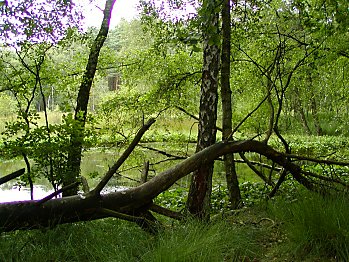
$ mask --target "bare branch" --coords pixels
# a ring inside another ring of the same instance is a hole
[[[151,208],[150,206],[150,210],[159,214],[172,218],[177,220],[182,221],[185,217],[184,215],[178,212],[173,211],[169,209],[165,208],[155,204],[152,204]]]
[[[102,190],[115,173],[128,157],[137,145],[141,139],[143,135],[150,127],[155,121],[155,119],[150,119],[138,132],[133,140],[129,146],[114,165],[111,167],[99,183],[94,190],[92,190],[89,194],[99,195]]]
[[[25,172],[25,168],[18,170],[12,173],[0,178],[0,185],[1,185],[20,176],[24,174]]]
[[[330,165],[348,166],[349,166],[349,162],[341,161],[332,160],[318,159],[310,157],[296,155],[294,154],[283,154],[287,157],[299,160],[311,161],[312,162],[325,164]]]
[[[72,188],[74,188],[80,184],[80,182],[75,182],[56,191],[51,194],[50,194],[37,202],[38,205],[40,205],[57,196],[63,192]]]

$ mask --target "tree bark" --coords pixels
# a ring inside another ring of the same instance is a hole
[[[82,148],[84,137],[84,131],[87,113],[87,108],[91,89],[97,66],[100,51],[108,35],[110,19],[113,6],[116,0],[107,0],[105,6],[103,20],[98,34],[91,47],[87,65],[83,77],[79,90],[77,99],[77,103],[75,111],[75,120],[77,124],[77,128],[71,135],[71,149],[68,158],[68,174],[64,178],[63,183],[63,187],[77,182],[80,174],[80,167],[82,155]],[[78,189],[77,187],[64,192],[64,196],[75,195]]]
[[[218,14],[215,10],[216,4],[215,0],[205,0],[203,3],[208,20],[204,24],[203,36],[204,40],[203,65],[200,102],[198,137],[196,152],[198,152],[215,143],[216,139],[216,132],[217,108],[218,96],[217,92],[218,86],[219,58],[219,49],[217,41],[217,37],[219,36],[218,23]],[[187,206],[188,211],[195,217],[209,221],[210,199],[212,188],[212,177],[214,164],[213,160],[199,167],[193,174],[188,195]]]
[[[153,199],[158,195],[172,186],[177,180],[198,169],[211,163],[220,156],[231,153],[250,152],[255,152],[265,156],[269,159],[281,166],[291,173],[296,180],[308,189],[313,190],[317,189],[307,178],[302,175],[302,169],[298,166],[288,159],[288,155],[276,151],[268,145],[258,141],[246,140],[247,141],[223,142],[217,143],[201,151],[190,157],[173,167],[161,173],[147,182],[137,187],[104,195],[97,195],[93,194],[86,197],[78,195],[49,200],[43,203],[39,201],[25,201],[0,204],[0,227],[2,231],[9,231],[19,229],[28,229],[52,226],[59,224],[90,220],[102,218],[115,214],[120,213],[120,218],[133,216],[137,217],[147,213],[147,210],[151,208]],[[110,210],[115,212],[104,212]]]
[[[227,140],[229,136],[232,132],[232,93],[230,85],[230,66],[231,58],[230,60],[231,52],[231,13],[230,15],[231,7],[230,0],[224,0],[222,8],[222,33],[223,37],[222,42],[221,67],[221,90],[222,112],[223,113],[222,124],[223,129],[222,136],[223,141]],[[241,195],[234,159],[234,154],[228,154],[224,156],[224,162],[226,177],[227,188],[230,202],[232,210],[238,208],[241,204]]]

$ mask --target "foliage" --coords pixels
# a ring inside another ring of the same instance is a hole
[[[67,167],[68,155],[71,149],[70,146],[70,135],[75,132],[78,132],[81,128],[73,119],[71,114],[62,117],[62,124],[49,125],[48,127],[44,126],[38,126],[37,122],[38,118],[38,113],[30,113],[27,117],[30,123],[33,127],[29,128],[26,122],[20,118],[15,122],[7,124],[6,129],[3,133],[4,139],[4,145],[3,149],[7,154],[8,156],[15,157],[26,155],[28,157],[34,162],[35,166],[31,173],[32,178],[37,177],[46,177],[55,190],[62,184],[64,176],[67,172]],[[90,129],[84,130],[85,136],[84,143],[86,146],[94,143],[94,135]],[[27,183],[27,177],[24,176],[20,178]]]
[[[257,206],[260,204],[264,204],[267,199],[267,195],[271,190],[271,188],[261,182],[251,182],[247,181],[240,184],[240,188],[243,202],[245,207],[250,207]],[[180,211],[184,211],[188,192],[187,189],[180,187],[174,187],[162,193],[155,199],[155,203],[170,209]],[[220,213],[228,212],[230,204],[228,195],[226,185],[219,183],[215,183],[212,188],[211,199],[211,211],[213,214]],[[299,186],[297,186],[293,180],[286,180],[281,187],[278,196],[287,201],[294,199],[299,191]]]
[[[111,93],[104,97],[103,102],[99,108],[98,113],[102,126],[106,128],[106,132],[113,134],[122,134],[127,136],[129,132],[140,125],[144,118],[161,114],[167,117],[171,117],[178,114],[178,110],[172,109],[176,106],[181,106],[186,108],[194,114],[197,110],[196,105],[198,101],[196,94],[198,91],[196,84],[198,80],[200,63],[199,56],[195,53],[191,53],[187,46],[182,44],[164,43],[160,46],[155,42],[153,34],[157,29],[140,23],[140,21],[135,20],[128,23],[122,23],[113,31],[107,44],[118,51],[115,55],[113,64],[114,68],[109,72],[119,73],[122,77],[122,83],[121,87],[117,92]],[[116,48],[110,44],[116,41],[120,45]]]
[[[0,93],[0,117],[7,117],[12,116],[15,112],[15,102],[13,98],[9,95],[5,93]]]
[[[155,199],[155,203],[160,205],[169,209],[174,209],[178,211],[181,211],[185,209],[186,199],[188,194],[187,190],[181,187],[175,187],[177,188],[172,188],[168,190],[163,192]]]

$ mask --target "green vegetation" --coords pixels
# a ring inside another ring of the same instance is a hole
[[[156,235],[150,235],[135,225],[115,219],[109,219],[65,225],[61,225],[55,228],[38,230],[3,233],[0,237],[0,261],[132,261],[250,261],[254,259],[260,261],[349,261],[349,230],[347,219],[349,214],[348,199],[347,195],[320,196],[316,194],[298,192],[297,197],[286,201],[283,197],[265,204],[261,203],[227,216],[223,219],[207,224],[203,224],[194,220],[181,223],[177,222],[171,224],[169,220],[162,220],[166,227]],[[167,203],[171,202],[172,196],[167,195]],[[175,208],[177,204],[173,202],[170,207]]]
[[[296,198],[291,202],[280,199],[270,207],[277,220],[282,221],[281,228],[287,236],[287,242],[282,246],[282,250],[298,261],[303,261],[308,258],[336,259],[336,261],[348,261],[349,257],[349,226],[347,222],[347,218],[349,214],[348,199],[348,195],[336,193],[328,196],[323,196],[315,194],[304,193],[298,194]]]
[[[37,183],[46,183],[56,191],[67,185],[74,185],[74,189],[64,190],[64,196],[76,194],[80,176],[87,177],[91,190],[99,183],[102,177],[119,158],[149,119],[156,119],[112,176],[107,187],[134,187],[139,185],[141,174],[148,171],[148,180],[201,150],[220,140],[251,141],[276,155],[267,159],[262,152],[242,149],[234,155],[236,165],[228,158],[198,162],[197,170],[172,184],[157,187],[157,182],[145,184],[161,189],[171,187],[153,198],[119,207],[123,212],[144,218],[150,211],[163,225],[158,234],[150,235],[132,224],[113,219],[67,224],[48,229],[2,233],[0,237],[0,261],[301,261],[349,261],[348,191],[349,185],[349,127],[349,88],[348,1],[289,0],[221,1],[214,0],[192,1],[161,1],[145,0],[140,3],[142,11],[138,19],[120,22],[114,29],[107,26],[115,0],[105,0],[104,24],[95,28],[83,29],[81,11],[72,1],[40,0],[0,1],[0,149],[1,171],[4,175],[16,170],[15,162],[20,161],[20,167],[26,166],[25,174],[5,186],[19,185],[32,187]],[[148,210],[150,201],[188,216],[185,222],[176,222]],[[94,194],[85,194],[80,200],[85,203],[103,203],[99,190]],[[211,223],[198,222],[193,217],[209,220],[207,214],[211,215]],[[92,208],[96,213],[104,211],[101,205]],[[8,221],[0,213],[0,221],[5,225]],[[314,193],[304,192],[305,188],[311,189]],[[189,6],[194,14],[184,10]]]
[[[62,225],[52,230],[38,230],[26,232],[15,232],[1,236],[0,243],[0,261],[104,261],[212,261],[221,261],[225,259],[232,261],[239,261],[239,258],[248,257],[257,257],[258,247],[256,241],[261,230],[250,230],[222,222],[211,225],[204,225],[194,221],[183,224],[178,224],[164,230],[155,236],[149,235],[137,227],[112,219],[71,225]]]

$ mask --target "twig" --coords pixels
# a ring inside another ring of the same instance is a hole
[[[144,163],[144,167],[142,171],[141,177],[141,181],[140,183],[142,184],[146,182],[148,177],[149,169],[149,161],[145,161]]]
[[[134,216],[123,213],[118,212],[110,209],[104,208],[99,208],[98,207],[97,212],[108,216],[117,218],[132,222],[137,222],[137,223],[146,221],[145,220],[145,218],[141,217]]]
[[[186,114],[192,118],[198,121],[199,121],[199,118],[196,116],[190,113],[183,108],[179,106],[175,106],[175,108],[176,108],[182,112]],[[219,131],[223,132],[223,129],[220,127],[216,126],[216,129]]]
[[[243,123],[245,123],[245,122],[252,114],[258,110],[261,106],[268,98],[270,94],[269,92],[263,99],[251,112],[246,115],[232,131],[228,137],[227,137],[225,141],[229,141],[237,130],[238,130]]]
[[[123,175],[122,176],[120,172],[117,172],[116,175],[123,178],[130,180],[135,182],[140,183],[140,181],[136,179]]]
[[[146,146],[140,145],[139,145],[140,147],[156,152],[165,156],[170,157],[175,160],[180,159],[186,159],[186,157],[173,155],[164,151],[154,148]]]
[[[281,185],[285,180],[287,174],[287,170],[285,169],[284,169],[281,174],[279,179],[274,187],[270,193],[269,192],[268,198],[270,198],[274,197],[277,191],[280,187]]]
[[[307,171],[302,170],[302,173],[305,175],[309,176],[325,181],[339,184],[347,188],[349,188],[349,184],[346,183],[338,179],[327,177],[320,175]]]
[[[56,196],[67,190],[74,188],[80,184],[80,182],[76,181],[78,182],[75,182],[56,191],[50,194],[37,202],[38,205],[40,205],[46,202]]]

